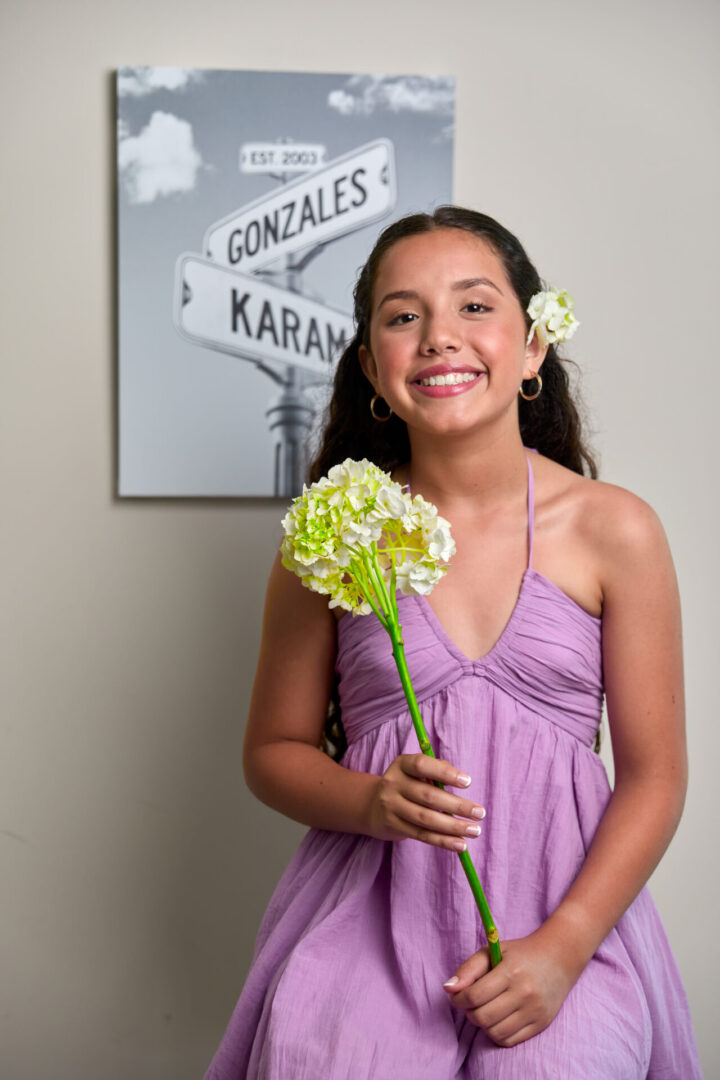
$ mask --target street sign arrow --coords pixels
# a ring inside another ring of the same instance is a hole
[[[276,361],[297,366],[329,377],[342,350],[354,333],[352,318],[347,314],[255,277],[231,270],[192,254],[184,254],[178,259],[176,270],[174,322],[181,334],[196,343],[253,361]]]
[[[353,231],[386,215],[395,204],[396,190],[393,145],[388,139],[379,139],[350,152],[246,205],[210,227],[204,237],[205,254],[217,263],[246,273],[309,245],[321,243]]]

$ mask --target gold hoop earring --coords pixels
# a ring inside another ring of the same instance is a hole
[[[531,372],[531,379],[533,378],[537,380],[537,389],[535,393],[531,395],[528,395],[523,392],[522,383],[519,389],[519,393],[524,400],[529,401],[535,400],[540,395],[542,388],[542,380],[540,376],[537,372]],[[526,382],[530,380],[522,380]]]
[[[386,416],[379,416],[375,411],[374,405],[380,398],[380,394],[375,394],[370,401],[370,410],[374,419],[379,422],[387,422],[393,414],[393,411],[388,404],[389,411]]]

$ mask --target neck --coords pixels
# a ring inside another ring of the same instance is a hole
[[[519,431],[480,441],[476,437],[472,440],[453,440],[446,437],[419,437],[410,432],[411,458],[403,482],[410,481],[413,494],[419,493],[435,505],[461,512],[464,507],[477,509],[479,502],[489,507],[525,490],[527,471],[527,452],[523,446]]]

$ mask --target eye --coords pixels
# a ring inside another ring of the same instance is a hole
[[[402,312],[392,318],[388,323],[389,326],[398,325],[406,325],[408,321],[418,319],[415,314],[408,312]]]
[[[491,311],[492,309],[486,305],[480,302],[474,301],[476,302],[469,302],[465,305],[462,310],[471,309],[471,313],[479,313],[485,311]]]

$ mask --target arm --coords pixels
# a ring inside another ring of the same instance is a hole
[[[243,752],[244,775],[249,788],[262,802],[306,825],[349,832],[361,832],[376,779],[368,774],[351,772],[335,762],[318,748],[331,691],[336,645],[336,622],[325,597],[310,591],[293,574],[282,567],[279,553],[272,567],[267,591],[259,659],[252,694]]]
[[[607,705],[615,769],[615,787],[579,875],[545,926],[564,943],[578,976],[594,952],[648,880],[668,846],[680,820],[687,787],[687,757],[685,731],[680,602],[672,558],[662,526],[650,506],[626,492],[612,488],[615,503],[609,519],[615,521],[603,544],[603,662]]]
[[[351,770],[329,758],[318,746],[327,713],[336,651],[336,623],[326,598],[304,587],[296,575],[283,568],[278,554],[272,568],[267,593],[259,660],[252,695],[243,753],[244,774],[249,788],[261,801],[293,819],[312,827],[367,835],[390,840],[411,837],[451,849],[467,834],[468,822],[448,815],[454,814],[476,819],[485,813],[473,802],[440,790],[427,781],[437,779],[448,785],[465,786],[453,764],[420,754],[399,755],[382,776]]]
[[[687,783],[680,607],[676,578],[666,537],[657,517],[648,505],[622,489],[602,484],[602,493],[586,523],[599,543],[599,574],[603,595],[603,667],[616,776],[614,790],[581,869],[560,905],[533,935],[503,944],[503,962],[490,972],[485,949],[471,957],[457,970],[458,981],[448,988],[455,1006],[467,1010],[468,1017],[502,1046],[513,1046],[547,1027],[599,945],[637,895],[662,857],[677,827],[683,807]]]

